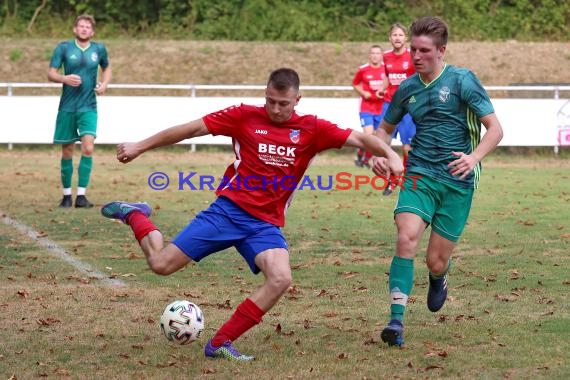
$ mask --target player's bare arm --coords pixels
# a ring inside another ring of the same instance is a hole
[[[109,62],[109,64],[105,69],[101,69],[101,81],[100,81],[95,89],[96,94],[98,95],[102,95],[106,92],[107,87],[111,80],[112,74],[111,64]]]
[[[202,118],[169,128],[157,133],[149,138],[133,143],[122,143],[117,146],[117,159],[123,163],[128,163],[146,151],[165,146],[172,145],[186,139],[202,136],[210,134]]]
[[[464,179],[484,157],[492,151],[500,142],[503,136],[503,132],[502,127],[495,113],[492,113],[480,119],[482,124],[487,130],[476,149],[472,153],[468,155],[462,152],[452,152],[452,154],[458,158],[448,165],[451,174],[455,176],[460,176],[460,179]]]

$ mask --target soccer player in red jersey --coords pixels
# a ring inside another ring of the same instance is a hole
[[[239,105],[209,114],[199,119],[166,129],[140,142],[118,144],[117,159],[123,163],[129,163],[147,150],[174,144],[185,139],[211,134],[231,136],[236,159],[226,170],[223,183],[217,188],[217,200],[200,213],[166,246],[161,233],[149,218],[152,211],[147,203],[111,202],[103,206],[101,212],[106,217],[118,219],[130,226],[144,253],[151,271],[161,275],[170,275],[193,261],[198,261],[211,254],[234,246],[245,260],[254,274],[263,272],[265,281],[258,289],[241,303],[230,318],[205,345],[205,357],[246,361],[253,360],[252,356],[240,354],[232,343],[248,330],[262,321],[262,317],[274,306],[289,287],[292,281],[287,242],[280,228],[285,224],[285,212],[291,202],[295,189],[292,183],[299,183],[312,159],[324,150],[346,146],[361,148],[387,158],[387,171],[399,176],[403,170],[402,162],[397,153],[377,137],[348,129],[343,129],[332,123],[312,115],[299,114],[294,110],[301,97],[299,93],[300,81],[297,73],[287,67],[271,72],[266,89],[264,106]]]
[[[406,46],[407,34],[406,29],[401,23],[396,23],[391,26],[389,36],[392,49],[384,52],[383,58],[386,76],[381,119],[383,118],[392,100],[393,95],[399,87],[400,83],[415,73],[415,71],[409,49]],[[408,154],[411,148],[411,141],[415,133],[415,124],[410,115],[408,113],[397,126],[392,136],[394,139],[398,134],[402,145],[404,167],[406,166]],[[387,186],[383,193],[385,195],[390,195],[392,192],[391,186]]]
[[[377,129],[380,123],[381,119],[383,99],[383,92],[385,73],[382,57],[383,52],[379,45],[371,45],[369,52],[369,62],[359,67],[352,81],[353,89],[361,96],[359,117],[364,133],[371,134]],[[372,154],[361,149],[358,149],[355,164],[360,167],[367,166]]]

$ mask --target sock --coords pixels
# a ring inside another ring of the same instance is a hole
[[[70,188],[64,188],[63,191],[63,195],[66,196],[71,196],[72,194],[72,189]]]
[[[362,148],[359,148],[357,151],[357,161],[362,162],[365,152]]]
[[[126,221],[133,231],[135,235],[135,237],[139,243],[143,238],[151,232],[158,229],[146,215],[139,211],[133,211],[127,216]]]
[[[448,261],[448,264],[444,272],[438,275],[433,274],[430,270],[429,275],[432,279],[440,279],[444,277],[448,272],[450,270],[451,264],[451,257]]]
[[[82,154],[80,161],[78,169],[79,180],[78,181],[78,186],[86,188],[88,186],[90,178],[92,167],[93,159],[92,157],[84,156]]]
[[[218,347],[227,341],[233,342],[248,330],[262,321],[262,317],[266,313],[258,307],[255,303],[248,298],[246,298],[236,309],[236,310],[229,320],[220,328],[211,341],[212,347]]]
[[[364,154],[364,158],[362,159],[363,163],[368,164],[368,163],[370,159],[373,155],[371,152],[365,152]]]
[[[389,285],[390,289],[390,301],[391,319],[403,320],[408,298],[412,290],[414,278],[414,263],[413,259],[408,259],[394,256],[390,267]]]
[[[71,159],[61,159],[60,169],[61,173],[61,182],[64,189],[70,189],[72,188],[71,187],[73,171],[73,160]],[[71,194],[71,189],[69,193],[70,194],[65,194],[65,191],[63,195],[69,195]]]
[[[77,190],[77,196],[84,195],[86,194],[86,188],[84,187],[78,187]]]

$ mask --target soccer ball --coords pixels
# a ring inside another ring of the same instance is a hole
[[[199,338],[204,328],[204,318],[202,310],[195,304],[186,300],[178,300],[171,303],[165,308],[160,320],[160,326],[163,333],[168,340],[182,345],[190,343]]]

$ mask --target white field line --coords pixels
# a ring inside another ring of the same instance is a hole
[[[0,210],[0,215],[2,215],[2,222],[7,225],[11,226],[18,230],[22,234],[27,235],[39,245],[47,250],[59,258],[72,266],[77,270],[85,273],[88,277],[97,279],[106,285],[113,286],[125,286],[124,282],[118,279],[109,278],[108,275],[93,269],[90,265],[83,262],[70,255],[66,250],[52,241],[45,237],[40,237],[38,232],[22,223],[12,219]]]

